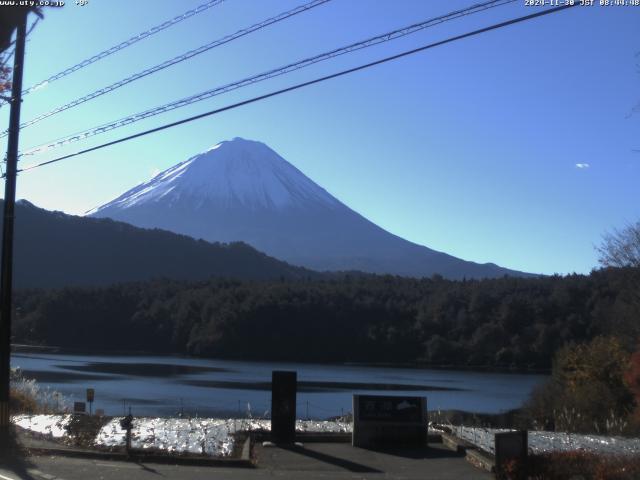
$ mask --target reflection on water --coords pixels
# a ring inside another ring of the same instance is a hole
[[[102,380],[119,378],[118,376],[106,375],[78,374],[66,371],[50,370],[23,370],[23,373],[26,378],[33,379],[42,384],[64,383],[75,382],[92,382]]]
[[[321,392],[344,391],[402,391],[407,392],[412,391],[423,392],[428,391],[461,390],[463,389],[446,387],[425,385],[403,384],[392,384],[353,382],[311,381],[297,380],[297,392]],[[201,380],[187,380],[180,383],[187,385],[212,388],[229,388],[245,390],[271,390],[271,382],[249,382]]]
[[[136,356],[101,356],[16,353],[12,355],[12,366],[22,368],[25,374],[77,401],[84,401],[86,388],[95,388],[94,409],[104,409],[107,414],[119,415],[131,408],[135,415],[168,416],[179,414],[194,416],[264,416],[270,411],[270,383],[272,370],[296,370],[299,382],[297,412],[299,418],[327,418],[351,411],[352,393],[426,395],[429,409],[454,409],[492,413],[518,407],[524,402],[535,385],[545,380],[547,376],[399,368],[260,362],[249,362],[170,357]]]
[[[97,373],[111,373],[129,376],[154,377],[178,376],[208,372],[214,372],[227,371],[224,368],[187,365],[143,363],[125,363],[117,362],[113,363],[105,362],[93,362],[83,365],[55,365],[62,370],[87,371]]]

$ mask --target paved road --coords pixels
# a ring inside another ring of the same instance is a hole
[[[183,480],[234,480],[293,479],[316,480],[336,479],[401,480],[434,479],[445,480],[454,479],[469,480],[492,479],[493,475],[474,468],[460,456],[439,445],[424,450],[384,453],[355,448],[343,443],[309,444],[302,448],[283,449],[257,447],[255,451],[259,466],[253,469],[235,468],[179,466],[81,459],[65,457],[35,456],[24,460],[14,459],[0,463],[0,480],[152,480],[158,480],[162,478]]]

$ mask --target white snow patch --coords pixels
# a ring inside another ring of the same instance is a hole
[[[332,421],[328,420],[324,421],[308,420],[296,420],[296,431],[302,433],[308,432],[319,433],[352,433],[352,424],[347,422]],[[270,431],[271,427],[271,420],[267,419],[244,419],[242,422],[241,430],[248,431]]]
[[[70,422],[72,417],[70,414],[64,415],[48,415],[43,414],[39,415],[17,415],[12,417],[12,422],[16,425],[32,432],[50,436],[54,438],[61,438],[67,435],[66,427]]]
[[[233,420],[225,419],[182,419],[160,418],[135,418],[133,423],[132,438],[132,449],[163,450],[169,452],[201,454],[215,456],[228,456],[233,452],[234,441],[232,435],[236,427]],[[125,445],[125,431],[120,428],[121,417],[113,419],[102,428],[95,439],[96,446],[113,447]]]
[[[234,451],[234,440],[233,433],[241,431],[270,431],[271,423],[269,419],[222,419],[200,418],[189,419],[169,418],[144,418],[139,417],[134,418],[132,434],[132,449],[163,450],[168,452],[201,454],[215,456],[229,456]],[[125,433],[120,426],[121,417],[113,419],[101,429],[96,438],[95,442],[96,446],[111,447],[125,446]],[[296,432],[319,432],[346,433],[351,432],[351,423],[328,421],[297,420],[296,425]]]
[[[640,454],[640,439],[609,436],[578,434],[572,434],[563,432],[529,431],[528,436],[529,451],[537,454],[562,451],[583,451],[602,454],[622,454],[635,455]],[[495,454],[494,437],[495,433],[511,431],[512,430],[457,426],[453,426],[452,431],[457,436],[469,442],[490,453]]]
[[[204,152],[210,152],[219,148],[222,144],[222,142],[219,143],[214,145]]]

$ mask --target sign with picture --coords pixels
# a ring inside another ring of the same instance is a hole
[[[426,445],[427,431],[426,397],[366,395],[353,395],[353,445],[361,447],[374,447],[388,444],[399,445]]]

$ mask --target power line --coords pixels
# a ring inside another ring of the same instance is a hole
[[[56,139],[28,150],[22,155],[31,155],[82,140],[171,110],[185,106],[255,83],[279,76],[337,56],[395,39],[444,22],[506,4],[515,2],[517,0],[493,0],[459,10],[406,27],[382,34],[372,38],[321,54],[238,81],[200,93],[104,124]]]
[[[487,32],[561,11],[579,5],[578,2],[545,10],[499,23],[433,43],[351,68],[332,74],[321,77],[233,104],[190,117],[141,132],[57,158],[29,166],[17,171],[22,172],[31,170],[104,148],[131,140],[177,126],[263,100],[312,85],[343,76],[375,66],[399,59],[413,54]]]
[[[162,31],[187,19],[222,3],[225,0],[211,0],[199,6],[151,28],[132,37],[127,40],[109,48],[66,69],[28,88],[21,93],[24,95],[28,94],[53,82],[87,66],[111,55],[144,39]]]
[[[56,114],[77,106],[152,74],[201,54],[214,48],[225,44],[254,32],[331,1],[332,0],[312,0],[312,1],[280,14],[221,38],[186,52],[173,58],[129,76],[105,87],[101,88],[61,106],[49,111],[21,124],[21,128],[27,127]],[[0,138],[5,137],[9,131],[5,131],[0,134]]]
[[[182,107],[256,83],[289,73],[335,57],[396,39],[445,22],[507,4],[517,0],[493,0],[478,4],[418,23],[373,37],[280,67],[234,82],[193,95],[138,113],[57,139],[27,150],[23,155],[31,155],[72,143],[128,125],[144,119]]]

